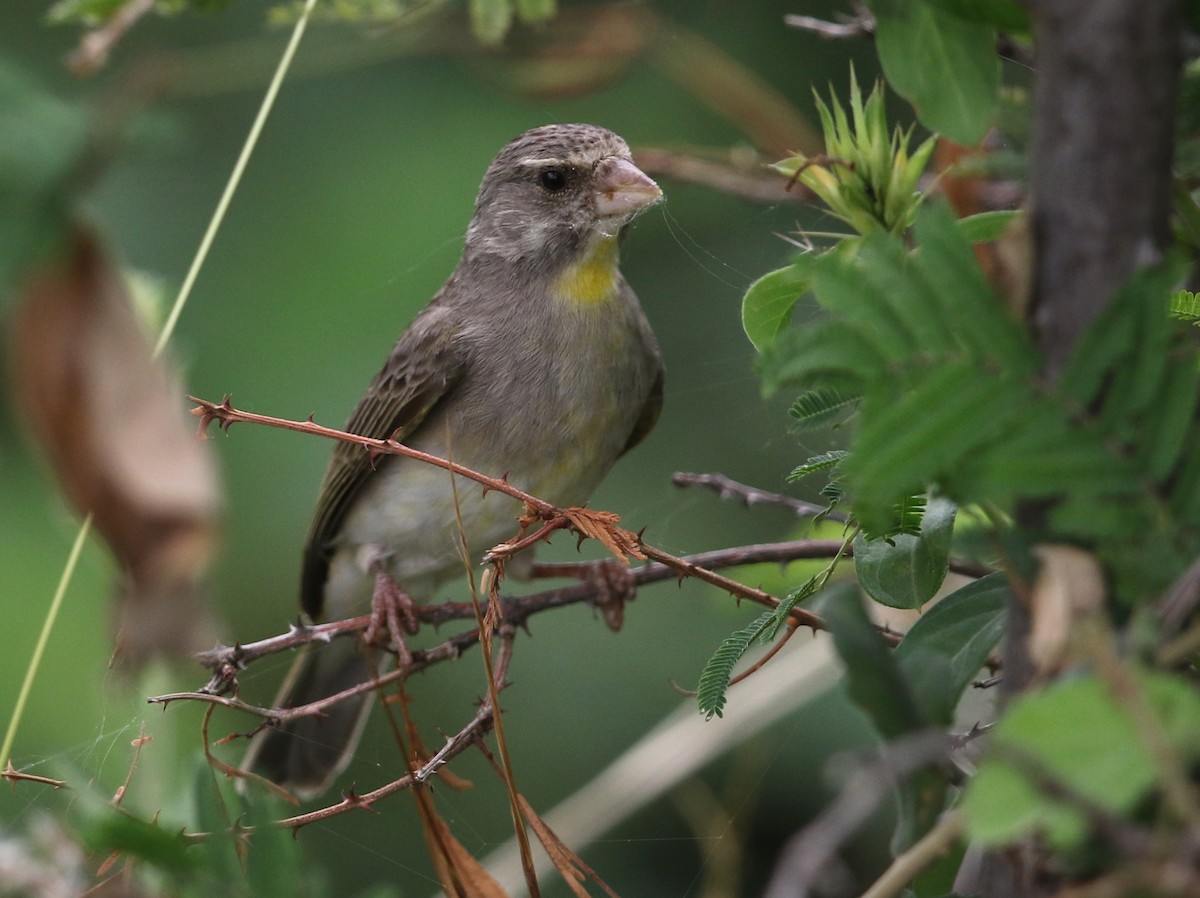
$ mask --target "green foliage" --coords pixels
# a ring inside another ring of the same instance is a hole
[[[184,876],[198,869],[197,859],[194,853],[189,854],[188,844],[182,834],[169,831],[152,822],[146,821],[113,806],[93,793],[86,793],[78,805],[78,829],[81,841],[91,849],[102,856],[118,852],[144,862],[172,876]]]
[[[48,20],[55,24],[78,24],[87,27],[96,27],[108,21],[118,10],[127,5],[126,0],[60,0],[49,9]],[[176,14],[186,10],[209,12],[219,11],[227,7],[232,0],[158,0],[154,5],[155,12],[165,15]]]
[[[492,45],[500,43],[511,28],[515,12],[512,0],[468,0],[470,19],[472,31],[478,40],[485,45]]]
[[[888,83],[911,103],[924,126],[959,143],[971,145],[981,140],[996,114],[1001,69],[995,49],[996,29],[989,16],[961,17],[955,3],[914,0],[875,0],[871,5],[876,17],[876,45]],[[992,4],[990,8],[1000,16],[1016,4]]]
[[[360,23],[396,25],[446,4],[449,0],[323,0],[313,9],[312,18],[318,20]],[[289,0],[289,2],[272,6],[269,11],[268,21],[274,25],[285,25],[294,23],[301,14],[305,5],[305,0]]]
[[[848,691],[853,701],[869,716],[876,728],[885,739],[892,739],[922,730],[926,723],[921,715],[893,654],[869,620],[857,589],[850,584],[830,590],[821,603],[820,607],[840,655],[846,665]]]
[[[52,248],[64,232],[73,195],[79,187],[83,164],[90,149],[87,120],[82,110],[57,99],[14,68],[0,65],[0,152],[0,287],[11,281],[18,271]]]
[[[830,451],[808,458],[805,462],[793,469],[788,476],[788,482],[794,482],[800,480],[816,472],[834,469],[842,460],[848,456],[848,452],[841,450],[830,450]]]
[[[917,221],[915,252],[895,237],[879,234],[864,240],[856,253],[830,253],[812,262],[815,296],[831,317],[805,330],[786,330],[761,358],[767,384],[810,390],[848,383],[861,394],[851,455],[839,464],[839,479],[852,498],[855,517],[868,533],[887,531],[897,503],[932,483],[953,502],[1011,507],[1018,497],[1055,499],[1048,530],[1056,538],[1094,544],[1131,600],[1161,587],[1165,576],[1200,547],[1200,495],[1199,435],[1192,423],[1198,388],[1195,353],[1167,316],[1167,296],[1180,271],[1175,264],[1145,271],[1128,284],[1082,342],[1058,392],[1049,392],[1036,384],[1037,357],[1025,334],[983,280],[966,241],[945,210],[930,207]]]
[[[763,633],[771,621],[772,613],[768,611],[761,614],[750,624],[725,638],[705,666],[701,674],[697,690],[697,700],[699,708],[706,718],[722,717],[726,699],[726,692],[735,666],[753,641]]]
[[[761,351],[789,323],[794,306],[803,294],[808,290],[810,279],[807,274],[803,256],[799,257],[793,264],[761,276],[750,286],[743,300],[741,313],[743,329],[754,346]]]
[[[975,214],[958,220],[957,224],[961,235],[971,244],[997,240],[1013,222],[1024,214],[1018,211],[994,211]]]
[[[857,589],[850,585],[830,589],[820,606],[839,654],[846,666],[846,685],[849,696],[869,718],[884,739],[891,741],[921,732],[928,726],[892,652],[871,623]],[[913,773],[899,787],[900,816],[893,842],[893,850],[902,850],[929,829],[944,806],[947,789],[944,779],[931,768],[922,768]]]
[[[829,208],[830,212],[864,236],[880,230],[901,234],[911,226],[924,196],[916,189],[936,143],[931,137],[910,153],[911,129],[888,132],[882,84],[877,83],[865,101],[852,69],[851,73],[849,114],[832,92],[828,106],[819,96],[815,97],[825,143],[825,153],[813,158],[800,154],[777,163],[773,168],[807,186]],[[747,291],[742,304],[742,325],[749,339],[761,353],[787,328],[796,302],[811,288],[814,254],[798,255],[789,266],[761,276]],[[857,241],[845,240],[840,251],[852,255]]]
[[[964,692],[976,677],[1000,639],[1006,618],[1005,610],[1008,587],[1004,575],[996,573],[967,584],[937,603],[921,616],[905,636],[895,653],[902,674],[924,719],[935,725],[948,726],[953,722],[955,709]]]
[[[774,167],[783,174],[795,178],[815,193],[829,208],[832,213],[860,234],[870,234],[880,230],[899,234],[910,226],[924,195],[915,190],[935,145],[934,138],[928,139],[910,153],[909,147],[912,131],[895,128],[889,136],[884,107],[884,89],[878,82],[864,103],[853,69],[851,74],[849,115],[832,91],[829,105],[815,97],[825,142],[824,156],[810,158],[802,154],[779,162]]]
[[[1200,325],[1200,298],[1192,291],[1181,290],[1172,294],[1170,301],[1170,313],[1172,317],[1196,325]]]
[[[515,18],[526,24],[537,24],[553,18],[557,10],[557,0],[469,0],[470,17],[473,33],[482,44],[496,44],[502,41],[510,29]]]
[[[1086,809],[1088,804],[1117,815],[1130,814],[1141,805],[1159,780],[1159,767],[1133,719],[1105,682],[1090,674],[1058,683],[1017,700],[992,733],[995,746],[970,784],[962,804],[972,838],[984,844],[1002,844],[1036,832],[1060,849],[1080,848],[1097,818]],[[1171,675],[1146,671],[1138,679],[1142,698],[1181,757],[1192,764],[1200,759],[1200,697],[1190,684]],[[1046,787],[1047,781],[1059,784],[1058,794]]]
[[[919,505],[907,504],[901,512],[900,519],[905,530],[894,537],[869,539],[862,533],[854,540],[854,564],[859,583],[874,600],[891,607],[910,609],[919,608],[936,594],[946,576],[956,509],[953,503],[943,499],[933,499],[926,504],[923,497],[915,497],[921,499]]]
[[[708,718],[721,717],[734,667],[755,640],[765,645],[771,644],[785,626],[794,606],[816,595],[826,586],[842,555],[840,551],[825,568],[788,593],[775,608],[762,614],[749,625],[726,638],[706,664],[702,672],[697,692],[699,709]]]
[[[999,29],[1015,35],[1028,34],[1030,27],[1030,20],[1028,12],[1024,5],[1016,0],[922,0],[928,5],[965,21],[992,25]]]
[[[788,411],[793,420],[792,431],[801,432],[827,426],[835,422],[838,417],[855,406],[860,398],[857,394],[833,387],[822,387],[807,392],[798,397]]]

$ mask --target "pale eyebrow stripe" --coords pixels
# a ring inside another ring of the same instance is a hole
[[[547,165],[560,165],[564,164],[579,168],[587,167],[593,164],[584,157],[577,155],[572,155],[565,157],[529,157],[521,160],[518,164],[524,167],[539,167]]]

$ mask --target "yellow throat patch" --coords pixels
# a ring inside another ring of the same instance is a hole
[[[582,305],[590,305],[606,301],[614,295],[618,277],[618,242],[616,237],[607,237],[600,241],[585,258],[567,268],[555,283],[555,293],[561,300]]]

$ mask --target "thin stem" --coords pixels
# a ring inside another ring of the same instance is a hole
[[[82,522],[63,569],[28,666],[0,748],[0,768],[7,768],[10,762],[11,752],[35,679],[68,588],[73,577],[84,545],[91,530],[92,516],[90,512]]]
[[[162,354],[172,335],[196,279],[257,141],[317,0],[307,0],[293,30],[292,35],[274,75],[232,174],[155,346],[151,357],[156,359]],[[92,517],[90,511],[81,524],[62,573],[29,664],[0,749],[0,768],[7,766],[24,710],[53,628],[71,582],[82,547],[91,531]]]
[[[291,36],[277,67],[228,181],[157,341],[154,351],[155,358],[161,354],[171,338],[197,278],[224,218],[263,129],[305,30],[316,0],[307,0],[295,24]]]
[[[944,815],[935,826],[910,848],[895,858],[885,872],[862,894],[861,898],[893,898],[909,886],[917,875],[944,856],[963,835],[964,829],[963,821],[955,810]]]

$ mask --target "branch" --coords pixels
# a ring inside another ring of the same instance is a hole
[[[677,557],[646,544],[641,537],[617,526],[619,519],[616,515],[579,508],[561,509],[513,486],[504,478],[491,477],[454,462],[410,448],[392,439],[380,440],[321,426],[310,420],[301,422],[248,412],[234,408],[226,397],[220,404],[190,397],[200,405],[191,414],[201,418],[201,434],[215,421],[226,430],[235,423],[253,423],[301,432],[359,445],[374,455],[398,455],[415,459],[478,482],[487,490],[501,492],[523,503],[527,512],[520,520],[522,531],[517,537],[492,549],[484,559],[490,563],[502,563],[513,554],[557,529],[568,529],[583,537],[597,539],[624,562],[628,554],[657,561],[682,577],[693,577],[717,586],[738,598],[750,600],[769,608],[778,607],[779,599],[761,590],[749,587],[715,573],[689,560]],[[802,609],[793,609],[792,615],[801,625],[823,630],[824,625],[819,617]],[[525,529],[539,519],[546,525],[530,537],[525,537]]]
[[[946,813],[920,840],[894,859],[885,871],[860,898],[891,898],[902,893],[913,881],[917,875],[935,863],[949,852],[956,842],[961,840],[965,827],[959,811],[954,810]]]
[[[402,669],[394,669],[378,679],[314,703],[290,709],[270,709],[251,704],[236,697],[236,675],[257,659],[313,643],[328,643],[331,639],[361,634],[370,625],[370,614],[314,625],[292,624],[285,633],[250,642],[217,647],[197,655],[197,660],[214,674],[199,691],[163,694],[149,698],[148,702],[164,704],[182,700],[200,701],[242,711],[277,723],[322,712],[337,702],[393,682],[445,660],[454,660],[478,642],[478,628],[465,631],[432,648],[411,650],[412,660]],[[782,563],[835,557],[841,543],[836,540],[796,540],[715,550],[675,559],[675,563],[695,569],[722,568],[770,562]],[[580,582],[526,596],[500,599],[503,623],[516,627],[524,626],[532,615],[552,609],[592,601],[598,597],[595,583],[586,579]],[[474,609],[470,602],[448,602],[416,606],[415,612],[420,622],[436,626],[456,620],[474,619]],[[676,568],[659,562],[635,567],[630,573],[635,586],[647,585],[680,576]],[[816,615],[793,615],[794,625],[824,629],[824,623]],[[600,568],[606,561],[584,562],[578,568]],[[233,698],[224,694],[233,690]]]
[[[153,9],[155,0],[127,0],[102,25],[86,33],[81,40],[77,48],[68,55],[67,60],[68,67],[77,75],[91,75],[106,63],[111,49],[132,27],[136,22]]]
[[[803,501],[778,493],[767,491],[741,483],[719,473],[699,473],[677,472],[671,478],[672,485],[683,487],[701,486],[713,490],[722,499],[739,501],[748,507],[759,505],[784,508],[793,512],[800,517],[823,518],[843,523],[847,520],[846,515],[826,507]]]
[[[789,26],[813,33],[827,40],[851,39],[875,36],[875,20],[869,9],[860,3],[854,3],[856,14],[852,17],[839,16],[840,21],[835,22],[804,15],[793,14],[785,15],[784,22]]]
[[[494,708],[490,700],[485,700],[469,723],[447,741],[445,745],[418,768],[390,783],[361,795],[351,792],[344,795],[340,803],[278,821],[278,825],[295,830],[309,824],[360,809],[371,810],[374,803],[381,799],[414,786],[424,784],[443,766],[471,745],[481,740],[495,724]],[[512,651],[513,634],[501,632],[501,648],[494,667],[494,675],[497,690],[503,688]]]
[[[635,150],[634,154],[637,165],[650,175],[661,176],[699,185],[730,195],[758,202],[777,203],[783,202],[798,203],[811,202],[814,196],[807,188],[788,190],[788,179],[767,168],[759,155],[751,151],[741,154],[731,153],[728,160],[709,158],[698,154],[653,147],[643,147]]]
[[[820,506],[777,493],[766,491],[746,485],[718,473],[698,474],[678,472],[672,476],[672,484],[683,487],[701,486],[714,490],[720,498],[740,501],[747,506],[764,505],[788,509],[800,517],[824,518],[844,523],[848,520],[847,516],[833,511],[826,507]],[[949,569],[957,574],[978,579],[995,571],[991,566],[971,560],[951,557],[949,561]],[[848,547],[843,554],[852,556],[852,547]]]

